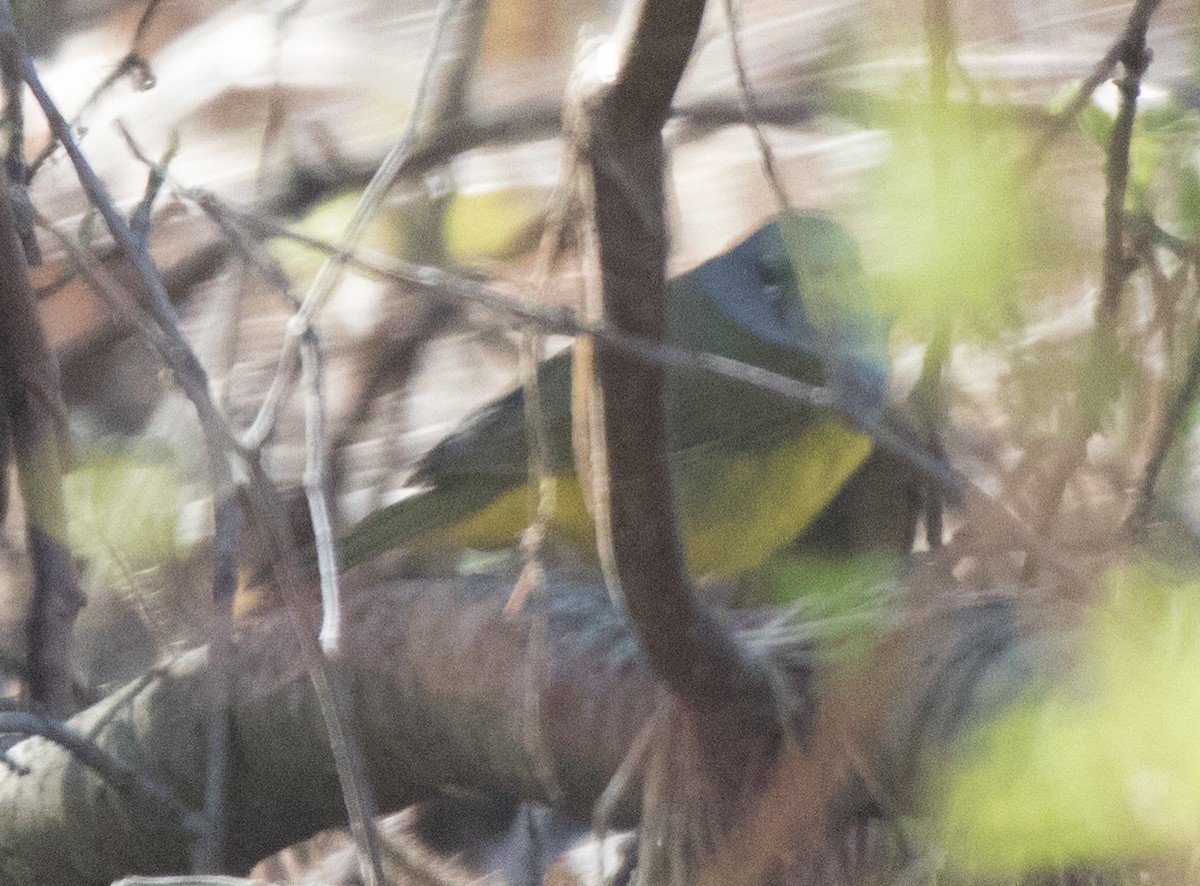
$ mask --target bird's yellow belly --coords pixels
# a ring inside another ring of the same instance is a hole
[[[674,487],[685,556],[691,576],[730,577],[757,566],[805,530],[870,453],[870,440],[831,422],[819,422],[773,450],[722,456],[690,454],[674,471]],[[448,547],[495,549],[514,545],[533,512],[530,488],[522,487],[505,494],[466,519],[427,538],[425,543]],[[555,507],[550,529],[587,558],[595,558],[594,525],[574,475],[554,477]]]

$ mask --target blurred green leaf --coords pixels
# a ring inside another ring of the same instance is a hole
[[[97,455],[64,478],[64,496],[69,519],[68,530],[72,552],[100,568],[112,567],[122,569],[160,562],[177,550],[176,531],[182,505],[181,484],[175,464],[155,454],[135,452]]]
[[[448,254],[460,263],[484,257],[502,258],[513,246],[546,206],[546,196],[542,191],[522,188],[512,188],[471,194],[457,193],[447,208],[443,224],[445,243]]]
[[[1180,169],[1178,199],[1181,228],[1181,234],[1184,239],[1195,238],[1200,231],[1200,172],[1193,166],[1185,166]]]
[[[319,204],[292,227],[299,233],[334,244],[339,243],[360,199],[359,192],[345,192]],[[271,242],[268,250],[298,287],[306,287],[328,256],[323,253],[291,240],[280,238]],[[359,249],[381,252],[390,255],[403,255],[407,241],[402,215],[396,210],[384,209],[369,225],[359,243]]]
[[[1024,188],[1010,170],[1018,144],[1009,134],[982,131],[955,121],[925,115],[890,130],[891,148],[873,183],[876,234],[867,242],[868,267],[874,268],[882,313],[895,316],[901,326],[922,335],[935,326],[953,322],[967,332],[989,337],[1008,325],[1021,273],[1034,262],[1052,263],[1055,250],[1050,221],[1056,217],[1047,200]]]
[[[1188,850],[1200,840],[1200,587],[1194,578],[1157,565],[1115,569],[1108,577],[1109,599],[1090,619],[1073,674],[1047,696],[1018,705],[965,740],[946,780],[943,807],[947,856],[952,865],[996,877],[1075,864],[1102,863],[1174,848]]]
[[[779,555],[742,581],[745,592],[754,605],[781,605],[790,607],[794,622],[808,632],[826,662],[841,665],[857,662],[900,614],[899,564],[895,558],[880,554],[864,554],[854,557],[802,555]]]

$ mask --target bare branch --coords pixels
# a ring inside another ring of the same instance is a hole
[[[1060,456],[1052,461],[1047,479],[1042,488],[1034,518],[1045,530],[1057,511],[1068,479],[1084,458],[1086,443],[1100,426],[1104,412],[1114,395],[1118,342],[1117,326],[1122,290],[1132,267],[1125,248],[1126,224],[1125,203],[1129,170],[1129,156],[1141,78],[1150,62],[1151,56],[1146,46],[1146,33],[1150,17],[1160,0],[1137,0],[1121,37],[1114,47],[1126,73],[1119,83],[1120,103],[1107,148],[1105,169],[1106,191],[1104,202],[1104,244],[1101,287],[1096,306],[1094,336],[1079,380],[1080,404],[1075,426],[1068,433]],[[1027,566],[1026,578],[1033,574]]]
[[[771,732],[776,726],[776,701],[767,670],[749,658],[694,594],[680,552],[665,455],[661,368],[600,341],[596,350],[596,382],[608,487],[593,496],[598,534],[610,534],[625,604],[653,666],[684,704],[698,711],[739,719],[747,730]],[[652,0],[628,7],[625,13],[639,12],[631,33],[620,34],[621,66],[615,82],[586,98],[578,149],[587,160],[585,193],[593,202],[602,284],[602,316],[616,331],[658,343],[664,340],[666,237],[662,208],[662,131],[674,92],[691,52],[703,12],[702,0]]]
[[[155,77],[148,63],[142,55],[142,43],[163,0],[149,0],[138,21],[130,48],[114,69],[95,87],[71,122],[71,128],[77,127],[82,119],[111,88],[124,77],[129,75],[138,89],[147,89],[155,85]],[[57,136],[52,132],[51,139],[29,166],[23,181],[29,183],[53,154],[58,144]]]
[[[34,587],[26,633],[31,697],[58,717],[68,716],[75,708],[69,657],[71,634],[75,619],[85,600],[80,591],[68,546],[67,520],[62,491],[62,477],[69,463],[71,451],[57,363],[45,338],[7,190],[0,194],[0,386],[4,453],[11,442],[26,514],[29,550],[33,568]],[[0,470],[7,474],[8,464],[0,464]]]
[[[73,164],[79,179],[92,204],[104,219],[119,248],[137,271],[143,287],[135,288],[143,309],[149,314],[158,330],[151,338],[196,409],[204,433],[216,501],[224,501],[233,490],[233,480],[226,454],[243,458],[253,478],[252,490],[257,489],[260,517],[267,514],[280,551],[286,548],[286,531],[278,532],[281,512],[270,485],[257,464],[247,458],[210,397],[206,374],[180,329],[162,281],[147,250],[140,246],[75,141],[69,126],[42,85],[28,53],[21,52],[22,74]],[[356,746],[345,715],[346,701],[334,692],[333,681],[307,624],[297,617],[298,638],[321,702],[342,785],[356,838],[366,834],[365,843],[377,842],[377,834],[373,841],[373,810]],[[295,606],[299,606],[302,594],[298,570],[292,569],[285,586]],[[15,38],[8,0],[0,0],[0,32]],[[369,854],[377,862],[367,867],[367,876],[379,868],[377,851]]]
[[[1130,50],[1140,45],[1144,51],[1147,30],[1150,16],[1161,0],[1137,0],[1122,33],[1095,66],[1090,74],[1080,85],[1071,99],[1061,110],[1048,120],[1039,139],[1032,148],[1025,162],[1027,167],[1033,167],[1037,165],[1051,144],[1067,130],[1101,84],[1110,77],[1117,65],[1129,57]]]
[[[431,134],[428,123],[438,119],[433,110],[444,96],[443,90],[459,85],[442,83],[439,77],[445,69],[440,63],[461,36],[450,26],[459,3],[466,4],[467,0],[440,0],[435,32],[414,100],[414,111],[407,129],[378,168],[360,199],[342,237],[341,250],[352,252],[366,228],[377,212],[387,194],[403,174],[411,156]],[[271,434],[294,376],[300,345],[297,335],[289,335],[285,340],[280,366],[263,405],[251,426],[244,435],[245,447],[252,450],[259,448]],[[343,265],[340,250],[323,263],[302,301],[300,310],[307,325],[315,319],[339,280]],[[478,15],[479,0],[470,0],[474,14]],[[469,14],[463,20],[471,22]]]

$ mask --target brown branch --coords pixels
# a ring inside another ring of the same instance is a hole
[[[596,584],[559,584],[551,577],[551,593],[531,602],[517,619],[503,615],[507,584],[488,580],[413,583],[361,590],[349,599],[345,665],[358,705],[363,745],[382,809],[397,809],[430,796],[446,783],[540,803],[549,799],[536,763],[523,741],[524,680],[537,617],[545,616],[545,666],[527,674],[543,706],[547,754],[563,792],[558,808],[585,818],[632,750],[673,748],[670,719],[652,716],[664,696],[628,629]],[[1059,627],[1021,647],[1011,605],[995,600],[908,621],[852,676],[823,681],[819,709],[823,727],[808,751],[789,757],[754,807],[761,820],[746,823],[746,872],[817,855],[843,829],[870,817],[868,783],[887,815],[903,815],[921,795],[922,761],[940,761],[937,752],[965,724],[995,713],[996,690],[1014,699],[1042,673],[1051,681],[1062,676],[1072,640]],[[230,710],[232,741],[226,856],[233,870],[243,871],[261,858],[346,819],[316,700],[285,613],[249,631],[235,653],[237,680]],[[0,772],[0,882],[101,886],[122,875],[179,872],[186,864],[187,832],[159,803],[113,792],[73,762],[70,754],[36,739],[13,746],[9,755],[31,775]],[[68,726],[126,768],[168,789],[185,804],[198,805],[203,779],[208,658],[199,650],[75,717]],[[815,661],[813,648],[795,637],[761,642],[755,649],[780,660]],[[639,771],[627,767],[622,774],[634,789],[613,811],[612,825],[625,828],[639,820]],[[779,613],[743,613],[747,625],[774,623]],[[748,874],[720,882],[751,883]]]
[[[147,800],[160,809],[169,813],[188,834],[198,836],[206,830],[202,818],[180,801],[171,791],[115,758],[85,736],[63,724],[31,712],[0,712],[0,733],[40,736],[53,742],[94,772],[125,799]],[[27,768],[17,775],[32,774]]]
[[[714,619],[690,587],[679,546],[665,455],[662,369],[601,341],[596,346],[597,406],[602,428],[608,488],[595,495],[598,533],[610,535],[623,596],[639,638],[656,670],[687,707],[739,720],[747,731],[771,731],[777,714],[769,672],[746,657],[730,633]],[[618,332],[661,343],[665,332],[664,286],[667,241],[662,209],[662,131],[677,84],[691,52],[703,12],[702,0],[649,0],[641,8],[633,34],[624,36],[622,67],[614,83],[588,102],[579,148],[588,160],[586,194],[592,198],[603,288],[602,317]]]
[[[1101,84],[1108,79],[1118,64],[1133,58],[1132,53],[1139,59],[1144,55],[1147,30],[1150,16],[1161,0],[1137,0],[1121,34],[1095,66],[1065,107],[1047,121],[1041,136],[1030,152],[1025,162],[1026,167],[1033,167],[1037,165],[1050,145],[1067,130]]]
[[[1144,531],[1153,503],[1155,490],[1160,472],[1168,454],[1186,423],[1187,416],[1200,390],[1200,332],[1193,342],[1185,378],[1171,405],[1159,429],[1152,452],[1144,468],[1136,491],[1134,504],[1125,521],[1125,531],[1135,537]]]
[[[58,718],[75,711],[69,656],[71,634],[76,616],[84,604],[68,547],[67,520],[62,494],[62,478],[70,458],[70,443],[60,386],[58,366],[44,336],[20,238],[6,190],[0,194],[0,385],[5,431],[10,437],[27,519],[29,551],[33,566],[34,586],[26,632],[30,696]]]

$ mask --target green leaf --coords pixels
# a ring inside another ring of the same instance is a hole
[[[501,190],[469,194],[457,193],[447,208],[443,224],[445,243],[448,254],[459,263],[481,258],[501,258],[508,253],[546,205],[546,196],[542,191],[533,189],[512,188]]]
[[[1068,865],[1104,863],[1171,849],[1186,850],[1200,841],[1200,665],[1200,582],[1156,564],[1116,569],[1108,576],[1109,600],[1089,620],[1073,675],[1040,699],[1032,697],[963,740],[945,783],[940,806],[951,865],[994,877]]]
[[[116,454],[97,454],[64,478],[64,498],[69,517],[68,530],[72,552],[89,560],[93,566],[123,569],[157,563],[177,551],[176,530],[182,505],[181,482],[174,464],[152,453],[133,452]]]
[[[1057,216],[1047,197],[1024,187],[1011,170],[1020,144],[1006,133],[980,131],[960,123],[928,116],[915,118],[891,130],[891,149],[888,158],[876,172],[871,192],[876,202],[873,219],[876,229],[866,242],[867,266],[873,269],[881,313],[897,317],[898,324],[921,336],[936,326],[952,323],[965,332],[989,336],[1008,326],[1021,277],[1035,261],[1050,264],[1056,256],[1055,243],[1066,240],[1052,226]]]

